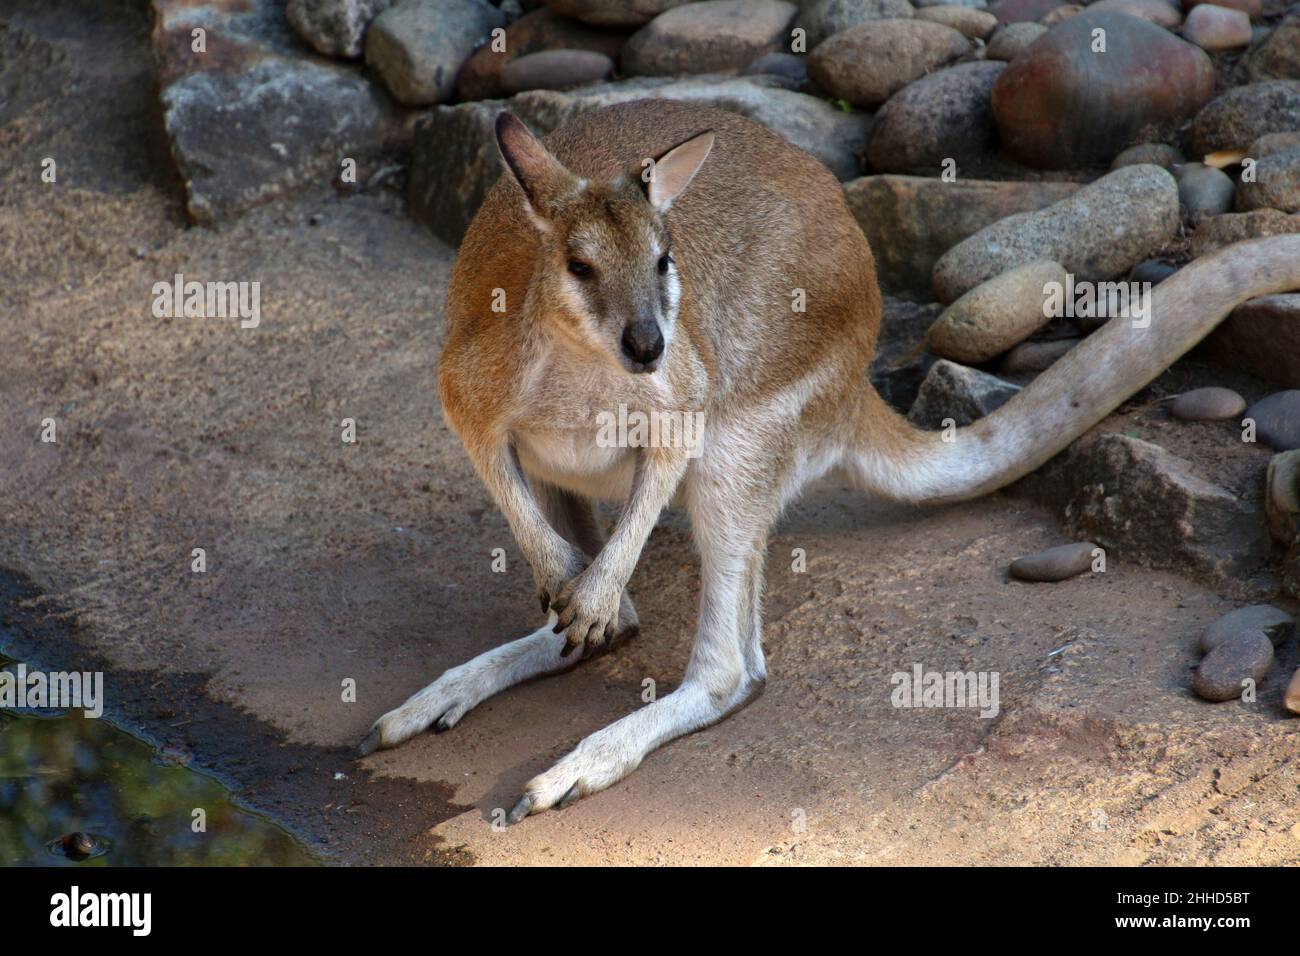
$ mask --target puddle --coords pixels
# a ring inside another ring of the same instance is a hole
[[[219,780],[184,766],[184,755],[168,755],[103,719],[85,718],[80,710],[0,709],[0,866],[38,865],[71,866],[299,866],[319,864],[289,833],[264,817],[239,807]],[[0,654],[0,669],[14,673],[17,665]]]

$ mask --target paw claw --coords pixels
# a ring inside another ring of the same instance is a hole
[[[512,825],[517,823],[530,814],[533,804],[533,799],[531,795],[524,794],[507,816],[507,823]]]
[[[574,783],[556,805],[556,809],[563,809],[575,802],[582,796],[577,783]]]
[[[379,727],[374,727],[369,732],[357,749],[357,756],[364,757],[372,753],[381,747],[382,743],[382,734]]]
[[[440,734],[450,730],[453,725],[448,722],[447,718],[450,710],[440,716],[434,723],[433,728],[435,734]]]

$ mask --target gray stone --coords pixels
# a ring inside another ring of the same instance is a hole
[[[990,360],[1023,341],[1050,321],[1045,306],[1047,286],[1054,283],[1063,288],[1067,280],[1066,270],[1056,261],[1042,260],[1013,268],[966,292],[944,311],[927,335],[927,348],[937,356],[969,364],[978,364]]]
[[[1038,23],[1028,22],[1015,22],[1002,27],[993,36],[987,48],[986,55],[989,60],[1009,61],[1015,58],[1047,32],[1047,28]]]
[[[1293,293],[1256,298],[1240,305],[1205,340],[1203,351],[1212,360],[1223,366],[1252,375],[1286,388],[1300,388],[1300,294]]]
[[[1154,444],[1121,434],[1105,433],[1085,436],[1024,483],[1036,498],[1060,510],[1065,528],[1073,535],[1094,540],[1129,562],[1214,576],[1227,591],[1241,589],[1273,568],[1272,549],[1261,506],[1241,498],[1195,474],[1192,463]]]
[[[649,22],[660,14],[689,2],[689,0],[545,0],[547,7],[559,14],[597,26],[616,27],[640,26]]]
[[[1091,542],[1086,541],[1058,546],[1013,560],[1009,568],[1010,576],[1018,580],[1033,582],[1059,582],[1090,570],[1095,559],[1094,552],[1100,549]]]
[[[921,428],[943,429],[948,419],[957,427],[968,425],[1004,404],[1019,391],[1019,387],[982,371],[941,359],[932,365],[908,414],[909,421]]]
[[[1300,389],[1291,389],[1270,395],[1256,402],[1246,410],[1245,418],[1255,420],[1257,439],[1278,451],[1288,451],[1300,449]]]
[[[1237,418],[1246,409],[1246,401],[1239,393],[1227,388],[1210,386],[1195,389],[1177,396],[1170,402],[1169,411],[1173,417],[1186,421],[1211,421]]]
[[[1003,24],[1031,21],[1039,21],[1056,10],[1067,5],[1061,0],[995,0],[990,5],[990,10]]]
[[[286,0],[285,13],[290,24],[316,51],[324,55],[351,59],[361,57],[364,35],[370,21],[396,0]]]
[[[460,69],[481,41],[487,38],[492,29],[505,26],[504,14],[483,0],[404,0],[375,18],[366,34],[365,55],[367,66],[374,70],[394,99],[405,106],[424,106],[444,102],[453,96]]]
[[[933,277],[934,287],[943,301],[951,301],[982,282],[1013,267],[1041,259],[1053,259],[1078,278],[1103,281],[1125,273],[1133,264],[1154,254],[1173,236],[1180,222],[1177,183],[1161,168],[1147,165],[1121,168],[1082,188],[1060,202],[1039,211],[1013,215],[980,231],[944,254],[936,263]]]
[[[1250,44],[1252,32],[1250,18],[1245,12],[1208,3],[1203,3],[1192,9],[1187,16],[1182,28],[1182,34],[1185,39],[1210,52],[1219,52],[1242,48]]]
[[[1300,148],[1300,131],[1287,131],[1266,134],[1253,141],[1247,149],[1247,156],[1256,159]]]
[[[1137,264],[1130,270],[1129,277],[1131,281],[1140,282],[1149,282],[1154,286],[1168,278],[1178,271],[1178,267],[1159,259],[1148,259]]]
[[[1256,633],[1265,635],[1275,647],[1280,646],[1294,634],[1295,620],[1290,614],[1272,605],[1256,604],[1236,609],[1221,617],[1207,627],[1200,641],[1199,647],[1202,654],[1207,654],[1226,641],[1234,638],[1243,633]]]
[[[1264,41],[1250,51],[1247,61],[1248,74],[1252,80],[1283,79],[1300,80],[1300,8],[1286,17],[1270,34]]]
[[[1066,353],[1083,340],[1079,338],[1055,339],[1023,342],[1009,351],[1000,364],[999,373],[1003,375],[1020,375],[1040,373],[1050,367]]]
[[[1259,209],[1246,213],[1229,213],[1203,219],[1197,222],[1191,236],[1191,254],[1195,259],[1235,243],[1255,238],[1300,233],[1300,214],[1289,214],[1273,209]]]
[[[999,182],[961,179],[950,183],[931,177],[880,175],[860,178],[844,185],[849,206],[868,240],[875,259],[879,280],[886,289],[931,300],[935,297],[930,281],[935,263],[949,249],[988,226],[1010,215],[1041,209],[1067,197],[1078,189],[1077,184],[1053,182]]]
[[[1233,205],[1235,189],[1235,182],[1219,169],[1199,163],[1189,163],[1178,169],[1176,176],[1179,187],[1180,202],[1191,218],[1217,215],[1230,211]]]
[[[1090,10],[1110,11],[1124,13],[1144,19],[1170,30],[1178,29],[1184,19],[1179,7],[1164,0],[1098,0],[1098,2],[1088,5]]]
[[[686,73],[710,73],[741,70],[761,54],[789,48],[791,27],[799,8],[782,0],[704,0],[680,6],[660,15],[632,36],[624,47],[621,60],[623,71],[630,75],[663,76]]]
[[[1274,540],[1285,547],[1300,548],[1300,450],[1279,453],[1270,460],[1266,475],[1265,509],[1270,532]]]
[[[1188,134],[1194,154],[1205,155],[1221,150],[1243,149],[1260,137],[1268,133],[1300,130],[1300,80],[1272,80],[1233,88],[1210,102],[1196,116]]]
[[[408,186],[408,205],[414,218],[430,225],[438,236],[454,244],[459,242],[487,191],[502,170],[494,132],[495,117],[507,107],[541,136],[586,111],[631,100],[656,97],[701,103],[740,114],[766,126],[822,161],[842,180],[856,175],[858,154],[864,149],[870,117],[844,112],[815,97],[783,89],[775,78],[698,77],[676,80],[648,78],[587,86],[571,91],[530,91],[504,101],[486,101],[439,107],[417,125]]]
[[[1268,154],[1257,160],[1253,181],[1243,181],[1237,192],[1237,211],[1247,211],[1255,209],[1270,208],[1290,213],[1300,212],[1300,147],[1282,152]]]
[[[848,28],[871,20],[894,19],[904,19],[913,16],[914,9],[909,0],[812,0],[805,4],[795,26],[806,31],[806,49],[810,52],[827,38]]]
[[[777,52],[764,54],[749,64],[743,72],[748,75],[764,75],[777,77],[785,88],[801,91],[807,91],[809,84],[806,69],[806,58],[789,53]]]
[[[1219,645],[1206,655],[1196,670],[1193,682],[1193,689],[1197,695],[1208,701],[1218,702],[1241,698],[1248,680],[1258,684],[1267,673],[1274,655],[1273,646],[1266,636],[1257,632],[1245,632]]]
[[[836,33],[813,50],[808,60],[808,73],[811,80],[831,95],[862,108],[876,108],[903,87],[926,74],[971,52],[973,42],[956,30],[938,23],[909,19],[869,21]]]
[[[1175,166],[1184,164],[1187,160],[1178,149],[1170,145],[1162,143],[1142,143],[1124,150],[1112,161],[1111,168],[1116,169],[1126,166],[1147,164],[1156,165],[1173,172]]]
[[[558,49],[537,52],[515,58],[505,65],[500,75],[501,85],[510,94],[538,89],[562,90],[605,79],[614,70],[614,63],[607,55],[593,51]]]
[[[1001,63],[980,61],[961,64],[935,72],[912,83],[893,95],[877,113],[867,154],[871,167],[880,172],[940,172],[946,160],[957,161],[959,177],[962,162],[984,156],[996,150],[997,135],[990,104],[992,86],[1005,65]]]
[[[969,7],[943,5],[926,7],[917,10],[914,15],[916,19],[928,20],[946,25],[973,39],[986,39],[998,27],[998,20],[993,14]]]

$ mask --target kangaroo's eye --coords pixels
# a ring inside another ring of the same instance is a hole
[[[665,252],[658,260],[658,272],[661,274],[665,274],[668,272],[669,266],[673,261],[669,253]]]
[[[585,279],[590,277],[593,272],[592,266],[587,263],[574,259],[570,259],[567,264],[568,271],[574,276],[580,279]]]

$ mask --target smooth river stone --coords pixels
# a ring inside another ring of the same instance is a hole
[[[1068,579],[1091,569],[1094,558],[1093,553],[1097,546],[1089,541],[1059,546],[1019,558],[1012,562],[1009,569],[1012,577],[1019,580],[1037,582],[1056,582]]]
[[[1261,633],[1268,637],[1275,647],[1281,645],[1293,635],[1295,622],[1290,614],[1271,605],[1258,604],[1239,608],[1219,618],[1208,626],[1201,639],[1199,646],[1202,654],[1207,654],[1225,641],[1244,633]]]
[[[1246,409],[1246,401],[1242,396],[1230,389],[1219,387],[1204,387],[1190,391],[1178,396],[1171,402],[1169,410],[1174,417],[1186,421],[1210,421],[1236,418]]]
[[[1300,448],[1300,390],[1293,389],[1272,394],[1250,406],[1244,416],[1255,421],[1257,439],[1278,451],[1288,451]]]
[[[1240,698],[1244,690],[1241,682],[1251,678],[1256,684],[1263,679],[1273,659],[1273,643],[1260,631],[1246,631],[1222,642],[1207,654],[1196,670],[1193,682],[1193,689],[1197,695],[1207,700],[1217,702]]]

